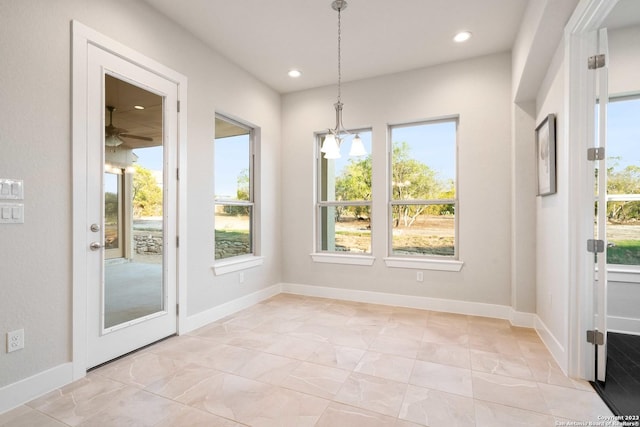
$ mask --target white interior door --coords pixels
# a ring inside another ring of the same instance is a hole
[[[176,295],[177,157],[177,109],[178,89],[176,83],[98,47],[88,45],[88,59],[87,186],[86,248],[88,252],[87,273],[87,369],[175,333],[177,328]]]
[[[606,375],[607,349],[607,251],[608,244],[607,235],[607,107],[609,102],[608,87],[608,71],[606,63],[608,57],[607,46],[607,29],[601,29],[598,33],[598,49],[599,55],[604,55],[605,64],[595,70],[596,74],[596,134],[595,138],[596,146],[604,152],[602,159],[595,162],[596,178],[595,188],[596,200],[596,226],[594,232],[596,239],[602,242],[602,252],[595,253],[596,268],[595,279],[595,325],[597,334],[595,338],[597,350],[596,367],[596,379],[604,383]]]

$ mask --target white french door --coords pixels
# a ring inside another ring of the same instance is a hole
[[[178,88],[176,83],[96,46],[88,44],[87,106],[88,112],[87,130],[86,199],[87,302],[86,320],[87,338],[87,368],[95,366],[177,332],[176,288],[177,182]]]
[[[594,245],[592,249],[594,253],[594,264],[595,272],[594,276],[595,316],[594,322],[595,328],[592,339],[596,347],[596,379],[604,383],[606,377],[607,345],[607,251],[608,244],[607,237],[607,115],[607,109],[609,101],[608,86],[608,69],[606,63],[608,59],[607,38],[607,29],[598,30],[598,51],[596,63],[603,61],[603,64],[595,64],[595,83],[596,87],[595,114],[595,128],[594,147],[602,153],[594,163],[595,220],[594,233]]]

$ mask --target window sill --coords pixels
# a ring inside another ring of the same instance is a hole
[[[312,253],[311,256],[314,262],[323,263],[343,264],[348,265],[355,265],[370,266],[375,262],[375,257],[368,255],[355,255],[341,254],[319,253]]]
[[[264,263],[264,257],[260,256],[248,256],[244,257],[233,258],[228,260],[223,260],[215,263],[212,267],[216,276],[226,274],[251,268],[259,266]]]
[[[387,257],[384,260],[387,267],[398,268],[412,269],[429,270],[460,272],[465,262],[457,260],[420,259]]]

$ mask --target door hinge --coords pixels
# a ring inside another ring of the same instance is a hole
[[[176,315],[179,315],[179,304],[176,304]]]
[[[593,147],[595,148],[590,148],[586,151],[588,151],[587,156],[589,161],[604,160],[605,158],[605,148],[603,147]]]
[[[606,59],[605,54],[597,54],[599,55],[595,55],[588,58],[588,69],[590,70],[602,68],[604,67],[606,63]]]
[[[176,178],[179,182],[180,179],[179,168],[177,168],[176,171]]]
[[[587,342],[592,344],[599,345],[604,345],[604,335],[602,332],[595,330],[587,330]]]
[[[587,251],[593,253],[600,253],[604,252],[604,241],[602,240],[592,239],[588,239],[587,242]]]
[[[180,100],[178,100],[177,103],[177,112],[180,113]]]
[[[179,248],[179,236],[176,236],[176,248]]]

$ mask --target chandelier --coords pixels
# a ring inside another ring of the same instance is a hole
[[[328,130],[328,134],[325,137],[320,151],[324,154],[324,159],[336,159],[341,157],[340,152],[340,146],[345,138],[352,134],[344,128],[342,121],[343,104],[341,101],[341,81],[342,77],[341,72],[341,13],[347,6],[347,0],[334,0],[331,5],[334,10],[338,12],[338,87],[337,102],[334,104],[336,116],[335,128]],[[353,138],[349,156],[363,156],[367,154],[361,139],[357,133]]]

